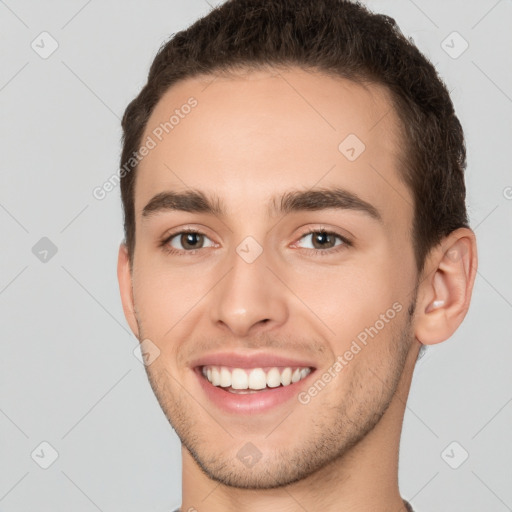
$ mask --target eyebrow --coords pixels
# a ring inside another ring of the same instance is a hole
[[[382,222],[382,215],[375,206],[360,198],[357,194],[341,188],[335,187],[333,188],[320,188],[305,190],[292,190],[280,195],[272,196],[269,201],[267,209],[267,215],[285,215],[293,212],[308,211],[319,211],[329,209],[360,211],[373,219]],[[151,199],[142,210],[142,217],[147,218],[156,214],[168,211],[182,211],[192,213],[202,213],[225,218],[225,209],[219,197],[205,194],[202,190],[190,189],[182,192],[170,191],[160,192]]]

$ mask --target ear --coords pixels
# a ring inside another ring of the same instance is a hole
[[[132,277],[129,260],[127,245],[124,242],[120,244],[118,256],[117,274],[122,304],[125,317],[132,331],[138,340],[139,338],[138,325],[136,320],[133,296]]]
[[[422,277],[418,290],[415,325],[415,335],[419,342],[425,345],[436,344],[449,338],[460,325],[468,311],[477,269],[477,259],[476,238],[474,232],[468,228],[459,228],[448,235],[430,252],[425,265],[425,272]]]

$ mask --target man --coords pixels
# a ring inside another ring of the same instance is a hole
[[[125,111],[121,181],[126,237],[119,250],[118,277],[125,316],[147,357],[145,370],[158,401],[182,443],[183,490],[181,511],[400,511],[413,509],[400,495],[398,484],[398,451],[404,411],[415,364],[421,347],[441,342],[453,334],[468,311],[477,265],[476,240],[466,218],[464,177],[465,157],[463,134],[446,89],[434,69],[388,17],[369,13],[362,5],[340,0],[230,0],[175,36],[160,50],[151,67],[147,84]]]

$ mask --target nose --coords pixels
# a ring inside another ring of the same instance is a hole
[[[228,261],[229,270],[222,280],[214,287],[212,295],[211,319],[215,326],[229,331],[237,337],[243,337],[254,334],[258,331],[273,329],[286,322],[289,312],[287,305],[287,290],[276,276],[276,270],[267,268],[268,262],[264,252],[252,262],[247,261],[234,250]]]

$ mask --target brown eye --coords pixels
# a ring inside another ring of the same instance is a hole
[[[305,247],[302,245],[303,248],[320,251],[324,250],[328,250],[341,245],[350,245],[348,241],[343,237],[337,233],[320,230],[312,231],[304,234],[300,240],[310,238],[312,247]],[[336,239],[338,239],[342,242],[337,243]]]
[[[336,235],[325,232],[318,232],[312,234],[312,239],[313,245],[315,249],[322,249],[331,248],[336,245]]]
[[[204,235],[197,233],[184,233],[180,235],[179,240],[185,250],[187,249],[191,250],[199,248],[204,240]]]
[[[211,247],[215,244],[205,235],[197,231],[189,230],[191,231],[183,231],[170,235],[162,244],[167,251],[179,253],[180,252],[189,252],[206,247]]]

